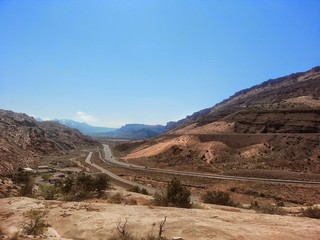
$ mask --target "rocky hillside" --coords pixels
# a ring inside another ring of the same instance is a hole
[[[320,67],[318,66],[308,71],[294,74],[266,81],[261,84],[252,87],[235,93],[234,95],[210,108],[199,111],[175,123],[171,123],[170,128],[185,126],[192,123],[197,123],[197,125],[204,125],[223,120],[236,123],[235,132],[316,132],[320,132],[319,115],[320,106],[319,102],[320,94]]]
[[[16,168],[20,166],[25,166],[33,162],[41,156],[53,153],[61,153],[76,148],[95,145],[97,143],[90,138],[81,134],[79,131],[64,126],[55,122],[38,122],[33,118],[25,114],[4,110],[0,110],[0,173],[5,173],[13,171]]]
[[[275,176],[287,172],[320,173],[320,67],[316,67],[306,72],[293,74],[273,80],[269,80],[261,84],[239,92],[211,108],[200,111],[178,122],[177,128],[158,138],[134,148],[124,156],[126,160],[139,162],[153,166],[160,166],[202,171],[210,171],[219,173],[252,175],[256,176],[269,175]]]

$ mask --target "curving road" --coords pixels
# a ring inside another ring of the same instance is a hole
[[[233,176],[214,174],[183,171],[155,168],[151,168],[139,165],[126,163],[119,161],[114,157],[110,148],[107,144],[103,144],[104,158],[100,156],[102,160],[111,165],[118,166],[125,168],[132,169],[137,169],[150,172],[163,173],[171,174],[176,175],[188,176],[206,178],[226,180],[241,181],[264,182],[275,183],[292,184],[315,185],[320,185],[320,182],[312,181],[289,180],[279,179],[260,178],[250,177]]]
[[[92,161],[91,163],[92,154],[94,153],[90,152],[89,153],[85,161],[88,164],[92,166],[101,171],[101,172],[106,174],[113,179],[117,181],[125,184],[131,186],[137,186],[141,188],[145,188],[150,194],[154,194],[156,191],[157,190],[151,187],[145,186],[141,184],[135,182],[122,178],[115,174],[94,163]],[[99,157],[103,160],[101,157],[101,156]]]

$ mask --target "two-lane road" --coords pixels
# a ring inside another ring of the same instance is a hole
[[[163,173],[171,174],[176,175],[196,177],[205,178],[217,179],[226,180],[241,181],[264,182],[275,183],[292,184],[315,185],[320,185],[320,182],[312,181],[291,180],[279,179],[260,178],[252,177],[231,176],[225,175],[202,173],[183,171],[171,170],[169,169],[151,168],[139,165],[126,163],[119,161],[114,157],[110,148],[107,144],[103,144],[104,157],[100,158],[109,164],[116,166],[119,166],[124,168],[141,170],[150,172]]]
[[[96,164],[91,161],[92,155],[94,153],[90,152],[89,153],[85,161],[88,164],[92,166],[101,171],[101,172],[106,174],[111,178],[117,181],[126,185],[133,186],[137,186],[141,188],[145,188],[150,194],[154,194],[156,191],[157,190],[151,187],[145,186],[141,184],[125,179],[111,172],[100,166]]]

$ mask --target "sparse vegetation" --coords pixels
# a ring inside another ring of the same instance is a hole
[[[78,200],[76,201],[87,199],[95,196],[100,197],[103,195],[103,190],[108,189],[111,187],[109,179],[105,174],[100,174],[93,176],[84,173],[80,173],[75,175],[67,177],[62,183],[61,192],[66,195],[65,199],[70,200]]]
[[[123,194],[119,192],[115,192],[117,193],[114,193],[109,196],[108,197],[108,202],[111,203],[119,204],[123,202],[124,200]]]
[[[44,219],[46,217],[47,213],[47,212],[35,209],[31,209],[26,215],[29,221],[24,224],[23,225],[23,232],[28,235],[40,235],[44,233],[47,227],[47,225]]]
[[[102,197],[103,196],[103,192],[105,189],[109,189],[111,186],[109,178],[106,174],[97,174],[94,178],[93,185],[94,191],[96,191],[98,195],[98,197]]]
[[[51,174],[47,173],[43,173],[42,175],[41,173],[42,180],[46,182],[48,182],[51,176]]]
[[[228,192],[218,191],[208,191],[203,195],[201,197],[202,201],[205,203],[221,205],[230,206],[237,206],[237,205],[231,198],[229,193]]]
[[[316,206],[311,206],[309,207],[301,210],[301,213],[303,217],[307,217],[311,218],[320,219],[320,208]]]
[[[154,205],[159,206],[168,206],[167,193],[164,191],[158,191],[154,194],[154,198],[153,201]]]
[[[136,240],[136,238],[134,237],[132,229],[131,230],[128,226],[128,219],[127,217],[123,223],[122,223],[121,219],[116,226],[117,233],[108,239],[111,240]]]
[[[269,204],[267,205],[259,205],[258,202],[255,201],[253,204],[252,202],[250,208],[262,213],[266,214],[279,215],[286,215],[287,213],[283,208],[278,206]]]
[[[12,181],[20,185],[20,195],[29,197],[33,195],[34,179],[31,173],[23,172],[18,172],[12,176]]]
[[[144,188],[140,188],[139,186],[133,186],[133,187],[129,189],[129,191],[139,193],[146,195],[149,195],[148,191]]]
[[[173,178],[167,185],[166,191],[164,192],[157,192],[154,196],[154,203],[155,205],[164,206],[172,206],[184,208],[190,208],[192,204],[190,198],[190,194],[191,196],[190,190],[183,186],[180,181],[176,178]]]
[[[42,185],[40,186],[41,196],[46,200],[52,200],[56,199],[56,196],[59,192],[59,188],[55,185]]]
[[[122,223],[121,219],[117,224],[116,229],[118,231],[107,240],[167,240],[169,239],[164,236],[162,236],[164,231],[164,227],[166,223],[166,217],[164,217],[164,221],[163,219],[159,224],[159,227],[157,236],[156,237],[153,233],[149,233],[146,237],[139,238],[134,236],[134,234],[133,229],[128,226],[128,218],[125,218],[125,221]],[[152,227],[153,227],[157,224],[153,222]]]

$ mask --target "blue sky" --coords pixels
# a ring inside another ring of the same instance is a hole
[[[25,1],[13,0],[0,0],[0,108],[21,112],[45,119],[72,119],[100,126],[118,127],[126,123],[164,124],[168,121],[180,119],[204,108],[210,107],[228,97],[235,92],[269,79],[309,69],[320,64],[320,1],[316,0],[227,0],[223,1],[201,0],[122,1],[76,0],[52,1],[32,0]]]

